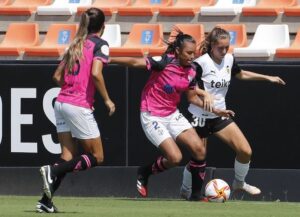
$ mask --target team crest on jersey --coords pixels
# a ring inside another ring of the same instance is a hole
[[[166,84],[163,89],[164,89],[164,91],[168,94],[172,94],[174,91],[174,89],[170,84]]]
[[[230,73],[230,69],[228,65],[227,64],[226,71],[229,75]]]

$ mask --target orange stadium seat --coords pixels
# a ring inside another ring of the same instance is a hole
[[[136,0],[131,6],[123,7],[118,8],[118,15],[123,16],[151,16],[156,12],[160,9],[158,8],[172,5],[173,1],[171,0]]]
[[[300,5],[296,5],[298,6],[290,7],[286,7],[284,8],[284,12],[285,16],[300,16]]]
[[[247,33],[245,24],[220,24],[216,25],[228,31],[230,35],[230,46],[228,52],[231,53],[232,53],[234,48],[241,47],[246,47],[247,45]]]
[[[113,56],[143,56],[148,53],[149,53],[151,49],[158,49],[164,46],[163,39],[163,28],[161,24],[134,24],[130,32],[126,41],[122,47],[117,48],[110,48],[110,55]]]
[[[25,55],[30,56],[43,56],[58,57],[64,53],[66,49],[74,38],[75,37],[78,26],[77,24],[52,24],[49,28],[46,35],[44,40],[40,45],[36,46],[32,46],[25,49]]]
[[[125,7],[131,5],[131,1],[129,0],[95,0],[93,4],[90,6],[93,7],[100,8],[104,13],[106,16],[110,16],[114,13],[117,13],[119,7]],[[89,7],[78,7],[77,10],[77,14],[79,14],[79,15],[86,11]]]
[[[0,8],[0,15],[30,15],[35,12],[36,12],[38,6],[47,5],[51,4],[52,0],[15,0],[5,5],[1,5]]]
[[[10,4],[11,2],[11,0],[0,0],[0,6],[4,6]]]
[[[13,56],[18,56],[23,52],[26,47],[33,46],[37,45],[39,42],[39,29],[38,24],[32,23],[11,23],[8,27],[7,31],[1,44],[0,45],[0,55]]]
[[[177,0],[175,4],[171,6],[163,7],[159,8],[159,15],[162,16],[195,16],[195,14],[200,12],[200,8],[203,6],[207,6],[214,5],[215,1],[216,0]]]
[[[260,0],[255,7],[244,7],[242,8],[242,12],[243,16],[278,16],[279,13],[283,11],[285,7],[288,7],[297,5],[297,0]]]
[[[289,48],[280,48],[276,49],[276,51],[275,56],[281,58],[299,58],[300,56],[300,28],[297,33],[293,43],[292,44]]]
[[[170,34],[168,41],[172,42],[175,38],[177,34],[176,28],[177,28],[183,32],[183,33],[191,35],[196,41],[197,45],[199,45],[204,39],[204,34],[205,34],[204,30],[204,26],[201,24],[175,24]]]

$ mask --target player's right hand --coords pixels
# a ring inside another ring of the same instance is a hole
[[[235,116],[235,112],[231,110],[227,110],[213,109],[213,113],[214,113],[219,116],[224,117],[233,117]]]
[[[105,103],[106,106],[109,111],[109,116],[113,115],[113,114],[115,111],[115,104],[110,100],[106,100]]]

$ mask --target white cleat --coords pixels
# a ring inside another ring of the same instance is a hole
[[[234,180],[232,186],[233,193],[235,191],[241,190],[246,192],[251,195],[257,195],[261,193],[261,190],[258,188],[254,186],[250,185],[245,182],[242,182]]]

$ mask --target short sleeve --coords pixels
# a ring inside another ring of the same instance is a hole
[[[204,89],[204,85],[202,79],[203,70],[201,66],[201,65],[196,62],[193,63],[195,68],[196,74],[195,78],[194,79],[194,83],[199,85],[197,86],[202,89]]]
[[[231,71],[232,73],[231,72],[232,76],[234,76],[241,72],[241,69],[238,65],[235,60],[235,59],[234,57],[232,69]]]
[[[195,78],[193,78],[189,85],[189,89],[190,89],[194,90],[196,86],[196,82]]]
[[[163,71],[166,66],[172,61],[172,57],[170,57],[166,54],[165,54],[161,56],[147,57],[146,60],[147,69],[150,71]]]
[[[98,59],[102,61],[104,63],[102,64],[107,64],[109,59],[109,48],[108,44],[104,39],[103,41],[102,39],[98,41],[95,46],[94,51],[94,59]]]

